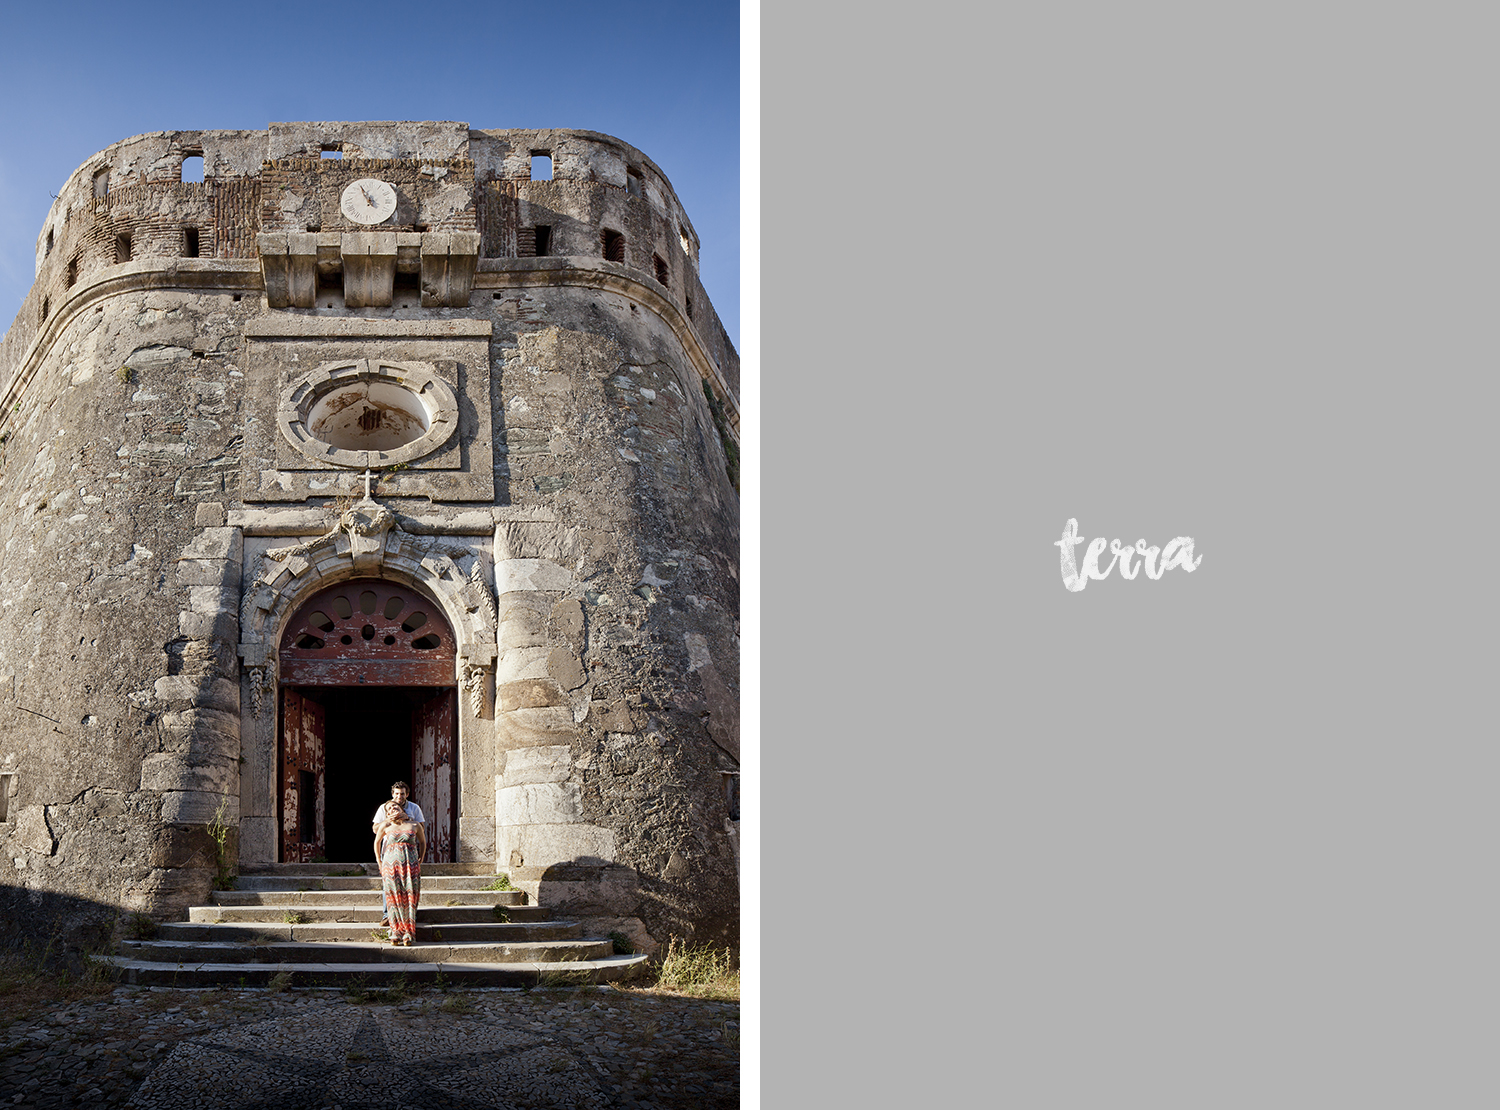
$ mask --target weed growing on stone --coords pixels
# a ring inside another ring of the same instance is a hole
[[[706,946],[690,946],[679,938],[672,937],[658,967],[656,988],[697,998],[739,1001],[739,969],[733,951]]]
[[[512,885],[507,874],[501,873],[495,877],[495,879],[483,889],[489,891],[511,891],[515,889]]]
[[[150,915],[136,911],[126,918],[124,925],[124,934],[128,939],[143,941],[154,939],[158,935],[159,929],[158,924]]]
[[[283,912],[282,919],[285,923],[294,925],[306,923],[309,920],[307,916],[299,911],[291,910]]]
[[[617,931],[612,931],[607,934],[613,945],[614,954],[633,954],[635,950],[632,941],[624,933]]]
[[[507,923],[511,920],[508,908],[498,904],[492,907],[492,914],[495,920],[502,923]]]
[[[344,994],[350,1001],[356,1004],[363,1004],[369,1000],[369,992],[367,988],[367,981],[365,975],[357,975],[350,978],[344,987]]]
[[[231,890],[236,888],[237,878],[234,865],[229,859],[229,854],[227,845],[231,827],[227,820],[228,793],[221,794],[221,799],[213,819],[204,827],[214,846],[215,866],[214,890]]]
[[[267,982],[268,989],[274,993],[281,993],[290,988],[294,974],[289,970],[282,968]]]
[[[447,995],[439,1008],[444,1012],[450,1014],[467,1014],[475,1008],[472,1001],[467,995],[460,993]]]

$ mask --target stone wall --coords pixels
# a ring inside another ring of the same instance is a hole
[[[737,423],[737,359],[696,276],[697,239],[659,170],[627,144],[588,132],[470,131],[464,124],[274,124],[269,132],[162,132],[111,146],[70,178],[39,240],[38,283],[0,349],[0,723],[0,780],[9,791],[0,828],[0,886],[54,892],[169,918],[207,895],[216,863],[204,826],[219,812],[237,828],[230,845],[249,859],[275,858],[275,639],[290,607],[320,585],[357,574],[395,574],[440,602],[463,640],[460,845],[465,858],[489,860],[540,901],[650,947],[673,934],[732,941],[737,937],[737,842],[722,783],[738,766],[738,499],[724,457]],[[395,523],[364,557],[338,523],[362,484],[356,472],[287,461],[273,428],[284,382],[333,358],[423,359],[448,368],[459,401],[461,449],[373,475],[372,494]],[[255,236],[318,224],[338,253],[338,190],[361,173],[398,183],[410,235],[447,221],[477,230],[484,246],[466,306],[345,309],[337,298],[315,308],[269,308]],[[567,256],[515,258],[515,231],[548,214]],[[623,263],[597,256],[600,227],[628,236]],[[178,181],[185,152],[204,155],[204,183]],[[549,149],[555,180],[530,181],[530,156]],[[180,258],[185,226],[199,227],[200,256]],[[111,244],[128,224],[133,258],[114,262]],[[705,381],[733,419],[716,425]],[[307,556],[271,558],[278,546],[308,546]]]

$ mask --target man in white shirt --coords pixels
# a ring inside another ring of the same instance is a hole
[[[406,782],[397,780],[391,787],[391,800],[402,806],[412,821],[420,825],[425,825],[425,819],[419,804],[409,800],[410,788]],[[372,820],[372,835],[377,834],[385,819],[384,812],[386,803],[380,803]],[[380,927],[388,927],[388,905],[383,894],[382,899],[383,911]]]

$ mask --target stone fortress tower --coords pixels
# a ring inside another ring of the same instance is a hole
[[[265,131],[157,132],[125,140],[88,159],[63,186],[37,242],[35,283],[0,350],[0,904],[19,932],[99,922],[119,909],[173,918],[208,895],[218,861],[206,828],[220,815],[241,864],[371,859],[369,818],[396,778],[412,782],[439,860],[490,862],[534,898],[651,948],[672,934],[734,944],[738,917],[738,359],[698,278],[699,241],[668,180],[647,156],[613,137],[585,131],[477,130],[458,122],[274,123]],[[72,898],[67,922],[31,920],[46,895]]]

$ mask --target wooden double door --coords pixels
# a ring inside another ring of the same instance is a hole
[[[455,861],[458,754],[453,636],[436,605],[411,589],[382,580],[354,580],[322,591],[299,609],[283,634],[280,653],[281,683],[279,711],[280,859],[285,862],[361,862],[373,859],[371,818],[397,779],[411,784],[412,799],[424,810],[431,862]]]

